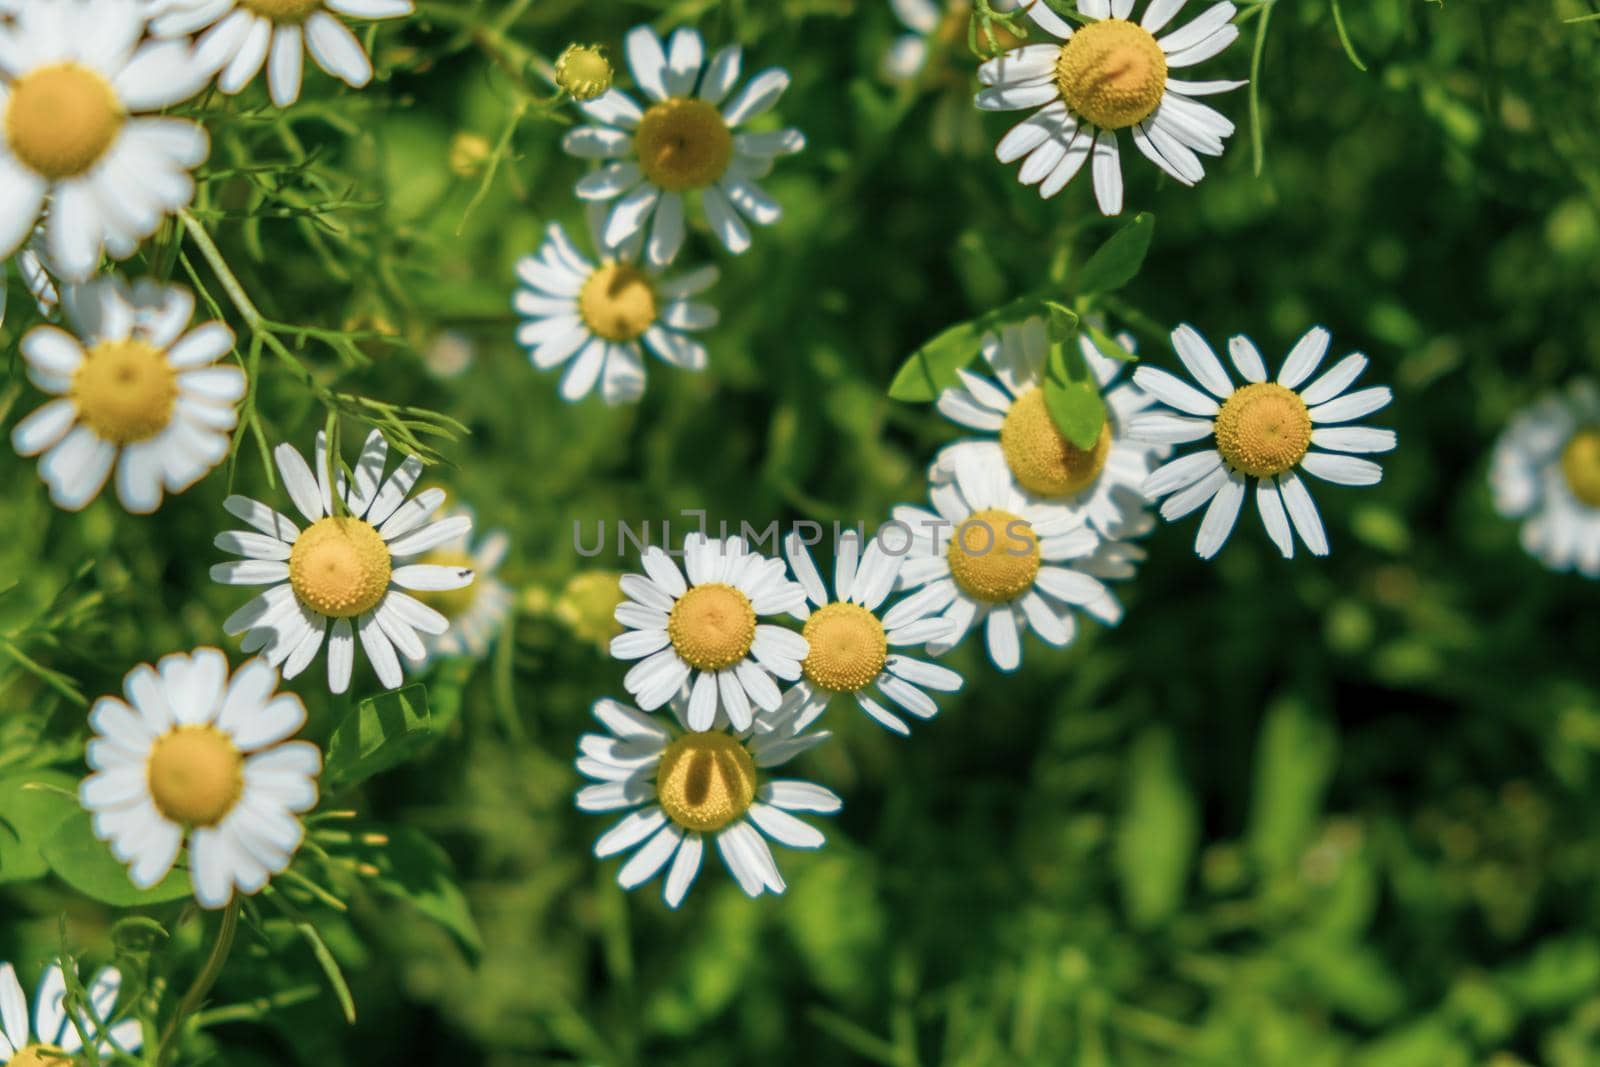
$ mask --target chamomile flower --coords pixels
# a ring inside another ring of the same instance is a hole
[[[31,1033],[27,1000],[12,963],[0,964],[0,1063],[8,1067],[49,1067],[66,1064],[84,1048],[81,1032],[90,1036],[103,1060],[117,1052],[136,1053],[143,1045],[142,1024],[136,1019],[124,1019],[97,1033],[100,1026],[115,1017],[122,976],[117,967],[100,968],[86,988],[90,1010],[79,1009],[74,1022],[66,1010],[67,983],[60,963],[51,963],[42,974],[35,996]]]
[[[613,249],[599,241],[597,225],[592,232],[595,246],[604,250],[597,262],[583,256],[559,224],[551,224],[538,255],[522,257],[515,268],[523,285],[515,291],[513,306],[525,318],[516,335],[536,369],[546,370],[565,365],[558,391],[569,402],[580,400],[597,387],[608,405],[637,402],[645,389],[644,355],[647,349],[662,361],[685,370],[700,371],[707,365],[706,348],[688,334],[715,326],[719,317],[715,307],[693,299],[717,281],[718,270],[710,265],[668,279],[657,268],[637,263],[641,234]],[[590,221],[602,222],[600,211]]]
[[[446,499],[443,489],[432,488],[407,499],[423,468],[421,460],[411,455],[384,480],[388,445],[376,429],[368,436],[354,470],[354,484],[347,487],[341,474],[337,484],[346,509],[337,511],[330,483],[326,436],[316,434],[315,473],[295,447],[281,443],[273,454],[291,500],[310,525],[303,530],[269,506],[241,496],[228,496],[223,507],[255,529],[224,532],[214,540],[218,548],[247,558],[212,566],[212,579],[223,584],[271,586],[223,622],[226,634],[244,634],[243,651],[259,651],[289,679],[304,671],[327,639],[329,691],[345,693],[351,679],[357,635],[381,683],[392,690],[404,681],[397,651],[415,665],[427,659],[422,635],[443,635],[451,624],[445,616],[407,593],[458,590],[474,581],[471,567],[410,561],[467,534],[472,520],[464,515],[429,521]]]
[[[1095,20],[1074,29],[1040,0],[1029,5],[1026,13],[1043,29],[1064,43],[1025,44],[981,65],[978,76],[986,87],[975,97],[979,109],[997,111],[1039,109],[1001,138],[995,153],[1002,164],[1024,159],[1018,178],[1024,184],[1038,184],[1041,197],[1054,197],[1091,160],[1097,202],[1104,215],[1116,215],[1122,210],[1123,192],[1118,131],[1128,130],[1136,148],[1160,169],[1184,185],[1196,185],[1205,175],[1200,155],[1221,156],[1224,139],[1234,133],[1234,123],[1194,98],[1224,92],[1246,84],[1238,81],[1187,81],[1170,77],[1170,71],[1196,65],[1219,54],[1238,37],[1232,2],[1216,3],[1183,27],[1156,37],[1183,8],[1187,0],[1151,0],[1140,22],[1129,21],[1135,0],[1079,0],[1079,13]]]
[[[832,598],[800,534],[792,532],[784,541],[784,552],[812,607],[801,609],[806,620],[803,633],[810,649],[801,664],[802,678],[785,692],[779,716],[792,719],[792,729],[803,729],[824,712],[834,695],[849,694],[869,717],[890,731],[906,736],[911,731],[905,720],[874,697],[872,691],[919,719],[932,718],[940,708],[925,690],[956,692],[963,680],[954,670],[889,651],[896,648],[926,644],[945,636],[950,624],[942,618],[902,613],[891,631],[878,612],[895,586],[905,554],[884,549],[884,539],[894,534],[881,530],[862,553],[859,536],[852,530],[839,537]]]
[[[56,397],[19,422],[11,434],[14,447],[23,457],[44,454],[38,469],[55,505],[76,512],[96,497],[115,467],[117,496],[127,511],[146,514],[159,508],[165,491],[177,493],[190,488],[226,456],[247,380],[242,368],[217,362],[233,350],[234,334],[224,323],[212,321],[190,330],[195,301],[188,289],[145,281],[130,289],[116,279],[103,278],[68,291],[68,310],[77,335],[52,325],[37,326],[22,339],[21,349],[31,381]]]
[[[961,370],[962,385],[942,391],[936,405],[953,422],[995,436],[991,440],[958,442],[941,450],[929,470],[930,481],[943,484],[954,480],[957,456],[969,453],[981,463],[1003,466],[1021,487],[1041,499],[1063,505],[1084,516],[1096,530],[1111,540],[1141,536],[1153,526],[1154,519],[1140,487],[1154,465],[1171,451],[1170,446],[1129,437],[1128,422],[1152,403],[1152,398],[1132,383],[1115,384],[1124,364],[1101,353],[1085,333],[1077,339],[1087,367],[1102,391],[1107,419],[1093,448],[1078,449],[1059,432],[1045,403],[1043,384],[1049,341],[1044,319],[1033,317],[984,336],[981,351],[995,376],[991,378]],[[1131,352],[1136,342],[1125,333],[1116,339]]]
[[[1569,385],[1564,394],[1551,393],[1513,417],[1494,448],[1489,477],[1496,509],[1505,517],[1524,519],[1520,537],[1526,550],[1554,571],[1576,570],[1587,577],[1600,578],[1600,391],[1592,380],[1580,380]]]
[[[784,563],[748,551],[742,538],[711,539],[694,532],[685,539],[682,570],[663,549],[652,545],[641,554],[645,575],[627,574],[620,581],[627,599],[615,609],[615,619],[628,630],[611,641],[611,654],[618,659],[639,661],[625,674],[624,687],[647,712],[663,706],[688,684],[687,722],[692,730],[710,730],[720,708],[736,730],[749,729],[755,716],[751,705],[769,712],[778,709],[782,697],[774,680],[797,681],[810,647],[804,638],[790,629],[757,621],[764,616],[802,611],[806,594],[799,584],[789,580]]]
[[[66,280],[83,281],[94,272],[105,249],[118,259],[133,255],[140,241],[154,233],[164,217],[189,205],[195,189],[189,172],[207,158],[210,142],[199,124],[154,114],[195,95],[205,83],[183,42],[141,40],[147,19],[142,0],[54,0],[20,6],[10,27],[0,27],[0,101],[5,136],[0,137],[0,260],[13,254],[28,239],[50,203],[45,223],[48,257]]]
[[[417,598],[443,615],[449,621],[449,629],[441,634],[422,634],[423,644],[429,656],[468,656],[482,659],[510,616],[514,599],[511,590],[493,575],[507,554],[509,539],[502,530],[489,531],[474,547],[470,539],[470,529],[460,533],[422,555],[418,563],[470,571],[475,577],[472,584],[452,589],[417,592]],[[463,510],[456,513],[471,520],[471,513]]]
[[[891,631],[908,619],[939,615],[950,625],[946,635],[928,643],[928,651],[938,656],[961,641],[975,624],[983,624],[990,659],[1004,672],[1021,666],[1021,634],[1031,628],[1046,644],[1068,646],[1076,635],[1076,611],[1083,611],[1107,625],[1119,623],[1123,608],[1101,578],[1127,577],[1144,554],[1136,545],[1103,540],[1086,522],[1082,513],[1029,495],[1013,482],[1004,466],[983,462],[970,452],[954,456],[955,478],[929,489],[934,511],[908,506],[895,507],[894,518],[910,530],[914,538],[899,577],[900,588],[917,591],[896,604],[883,618]]]
[[[800,152],[806,141],[796,128],[754,132],[739,129],[772,108],[789,84],[789,73],[774,66],[758,73],[736,92],[743,52],[735,45],[725,47],[707,61],[701,36],[689,27],[677,30],[666,47],[648,26],[638,26],[627,34],[624,50],[636,84],[648,99],[645,108],[616,87],[579,106],[593,124],[570,131],[562,142],[567,153],[606,163],[577,183],[576,194],[586,201],[614,201],[603,234],[606,246],[620,246],[636,234],[648,231],[643,258],[652,265],[665,266],[675,258],[685,238],[685,196],[697,191],[706,220],[721,243],[735,255],[748,250],[752,240],[744,219],[764,227],[778,222],[782,208],[756,182],[770,172],[775,158]]]
[[[966,51],[969,23],[974,10],[969,0],[889,0],[890,8],[908,31],[894,40],[884,58],[884,71],[891,79],[911,81],[923,71],[933,47],[940,44]],[[992,0],[990,6],[997,12],[1009,12],[1015,8],[1017,0]],[[1008,44],[1020,43],[998,26],[994,29],[998,41]]]
[[[266,65],[270,99],[280,108],[295,104],[300,94],[306,52],[322,70],[357,90],[367,85],[373,76],[372,64],[360,40],[335,15],[359,19],[386,19],[407,16],[414,12],[413,0],[161,0],[150,27],[156,37],[181,38],[198,32],[193,61],[209,75],[219,73],[218,86],[225,94],[239,93]]]
[[[1152,472],[1142,488],[1152,501],[1164,497],[1161,517],[1172,522],[1210,502],[1196,537],[1195,550],[1203,558],[1212,558],[1228,539],[1252,481],[1258,510],[1267,533],[1286,559],[1294,554],[1290,524],[1313,555],[1326,556],[1330,549],[1322,522],[1300,470],[1339,485],[1375,485],[1383,475],[1378,463],[1349,454],[1391,451],[1397,442],[1393,430],[1343,425],[1385,407],[1393,397],[1386,386],[1347,391],[1369,363],[1364,354],[1350,354],[1310,384],[1305,384],[1323,361],[1332,337],[1321,326],[1309,330],[1290,351],[1275,381],[1268,381],[1265,363],[1255,345],[1243,335],[1230,338],[1229,355],[1246,384],[1237,387],[1201,334],[1185,324],[1172,333],[1172,342],[1184,365],[1205,393],[1163,370],[1143,365],[1135,371],[1134,382],[1178,414],[1149,413],[1136,420],[1130,432],[1147,440],[1180,444],[1211,438],[1211,448],[1179,457]]]
[[[79,800],[92,816],[94,832],[128,868],[134,886],[150,889],[169,874],[185,841],[188,845],[188,869],[197,902],[208,909],[226,906],[236,891],[248,895],[261,891],[271,876],[286,870],[305,833],[297,816],[315,807],[322,754],[312,742],[287,740],[306,723],[306,709],[296,694],[275,692],[280,676],[263,658],[248,660],[230,678],[227,659],[219,649],[203,648],[164,656],[156,667],[141,663],[124,680],[125,701],[109,695],[96,701],[88,719],[96,735],[88,744],[87,761],[93,772],[80,786]]]
[[[595,856],[605,858],[634,850],[617,875],[623,889],[634,889],[666,868],[663,893],[668,906],[678,907],[698,873],[708,835],[743,892],[754,898],[767,890],[781,895],[786,887],[766,838],[791,848],[814,849],[824,845],[823,834],[791,813],[836,814],[842,807],[841,799],[827,788],[800,780],[770,778],[767,772],[831,736],[823,730],[805,734],[783,719],[763,723],[772,729],[730,729],[724,715],[702,730],[687,722],[681,701],[671,702],[676,726],[614,700],[601,699],[592,711],[607,733],[583,735],[579,743],[578,771],[596,783],[582,787],[575,797],[578,809],[591,813],[629,812],[596,842]]]

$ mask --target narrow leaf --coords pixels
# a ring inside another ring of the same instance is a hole
[[[1155,216],[1144,211],[1138,214],[1103,243],[1090,257],[1078,275],[1077,294],[1083,296],[1116,291],[1126,285],[1136,277],[1149,251],[1155,227]]]

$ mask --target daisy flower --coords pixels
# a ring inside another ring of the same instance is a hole
[[[1151,0],[1140,22],[1129,21],[1135,0],[1079,0],[1079,13],[1096,20],[1074,29],[1039,0],[1026,9],[1033,22],[1064,43],[1028,44],[982,64],[978,74],[985,87],[975,98],[979,109],[995,111],[1039,109],[1001,138],[995,154],[1003,164],[1025,159],[1018,177],[1025,184],[1038,184],[1041,197],[1054,197],[1091,158],[1096,200],[1106,216],[1122,211],[1123,189],[1117,130],[1129,129],[1135,147],[1158,167],[1184,185],[1195,185],[1205,176],[1199,155],[1221,156],[1224,139],[1234,133],[1234,123],[1193,98],[1228,91],[1246,83],[1238,81],[1187,81],[1169,77],[1169,71],[1189,67],[1216,56],[1238,37],[1238,27],[1231,22],[1236,10],[1231,2],[1216,3],[1180,29],[1155,37],[1185,5],[1186,0]]]
[[[1329,547],[1319,514],[1299,470],[1336,484],[1362,486],[1377,484],[1383,474],[1377,463],[1348,454],[1389,452],[1396,445],[1392,430],[1343,425],[1385,407],[1393,397],[1387,386],[1346,391],[1369,363],[1364,355],[1351,353],[1309,385],[1304,385],[1325,358],[1332,336],[1320,326],[1307,331],[1287,356],[1275,382],[1269,382],[1260,350],[1244,335],[1230,338],[1229,355],[1246,384],[1237,388],[1211,348],[1196,330],[1184,324],[1172,333],[1172,343],[1185,367],[1205,392],[1160,369],[1143,365],[1135,371],[1134,381],[1176,414],[1150,413],[1135,422],[1131,433],[1149,440],[1178,444],[1212,438],[1212,448],[1179,457],[1153,472],[1142,487],[1152,501],[1166,496],[1160,515],[1171,522],[1210,502],[1196,538],[1195,551],[1203,558],[1212,558],[1229,537],[1252,479],[1258,511],[1269,537],[1287,559],[1294,553],[1291,525],[1314,556],[1328,555]]]
[[[436,592],[459,589],[474,581],[470,567],[407,561],[466,535],[472,520],[465,515],[429,521],[445,500],[445,490],[432,488],[406,500],[423,469],[422,460],[410,455],[384,480],[388,445],[376,429],[367,437],[349,487],[341,474],[337,483],[346,511],[337,511],[330,485],[326,435],[317,433],[314,472],[294,446],[280,443],[273,455],[291,501],[310,525],[302,531],[291,520],[266,505],[240,496],[227,497],[223,507],[255,529],[223,532],[214,541],[218,548],[247,558],[212,566],[212,580],[226,584],[271,586],[224,621],[227,635],[244,634],[243,651],[259,651],[290,680],[304,671],[327,638],[329,688],[332,693],[345,693],[351,679],[357,635],[382,685],[393,690],[404,680],[396,649],[415,665],[427,659],[421,635],[443,635],[450,620],[405,591]]]
[[[884,71],[892,80],[911,81],[922,71],[934,46],[940,43],[965,50],[972,11],[970,0],[948,0],[942,4],[935,0],[888,0],[895,15],[908,31],[894,40],[884,58]],[[996,12],[1008,12],[1016,6],[1016,0],[992,0],[990,5]],[[998,43],[1019,43],[996,24],[994,31]],[[980,30],[979,42],[986,40]]]
[[[1513,418],[1495,445],[1489,477],[1496,510],[1505,517],[1525,519],[1520,535],[1526,550],[1554,571],[1574,569],[1591,578],[1600,577],[1600,391],[1592,380],[1573,382],[1563,394],[1548,394]]]
[[[608,162],[576,184],[576,195],[587,201],[614,201],[604,231],[604,245],[615,247],[648,228],[644,252],[647,263],[663,267],[673,260],[684,241],[685,194],[698,191],[705,218],[721,243],[735,255],[748,250],[752,238],[741,216],[762,227],[776,223],[782,208],[758,185],[777,157],[801,152],[806,140],[796,128],[742,133],[739,128],[769,110],[789,85],[789,74],[776,66],[757,73],[735,94],[743,54],[738,46],[726,46],[707,62],[701,37],[693,28],[677,29],[666,48],[648,26],[638,26],[627,34],[624,50],[636,84],[648,99],[645,109],[616,87],[579,106],[594,123],[568,132],[562,143],[567,153]]]
[[[440,544],[421,557],[418,563],[471,572],[475,577],[472,584],[451,589],[418,592],[417,598],[447,618],[450,628],[442,634],[422,634],[423,644],[429,656],[458,656],[483,657],[511,614],[513,596],[509,588],[492,575],[505,558],[510,539],[502,530],[491,531],[474,547],[470,540],[470,529],[464,529],[461,533]],[[471,520],[470,512],[462,510],[455,513]]]
[[[707,350],[688,333],[714,327],[720,318],[715,307],[692,299],[716,282],[718,270],[708,265],[667,280],[656,267],[637,264],[641,233],[617,248],[607,248],[593,229],[595,247],[605,250],[598,263],[583,256],[559,224],[551,224],[538,255],[522,257],[515,268],[523,285],[516,290],[512,304],[525,319],[516,335],[536,369],[547,370],[566,364],[558,390],[568,402],[580,400],[597,387],[608,405],[638,402],[645,388],[645,349],[667,363],[693,372],[705,369]],[[590,221],[600,222],[600,211]]]
[[[93,773],[80,784],[79,801],[92,816],[94,832],[128,868],[132,883],[142,889],[155,886],[170,872],[185,841],[188,845],[188,867],[196,899],[205,908],[221,908],[231,901],[236,890],[249,896],[261,890],[271,876],[286,870],[305,833],[297,816],[315,807],[322,755],[314,743],[287,740],[306,723],[306,711],[298,695],[274,692],[280,676],[263,658],[248,660],[230,678],[227,658],[216,648],[201,648],[135,667],[124,679],[125,701],[109,695],[97,700],[88,718],[96,736],[88,744],[87,761]]]
[[[138,1019],[127,1019],[113,1025],[97,1036],[97,1029],[114,1016],[122,979],[119,969],[107,966],[98,971],[86,989],[90,1010],[80,1009],[75,1021],[68,1016],[65,1004],[67,986],[61,964],[52,962],[43,973],[35,996],[31,1034],[27,1000],[12,963],[0,964],[0,1062],[9,1067],[52,1067],[69,1063],[66,1057],[78,1055],[84,1047],[79,1029],[97,1039],[96,1046],[101,1058],[108,1059],[114,1052],[135,1053],[142,1047],[143,1029]]]
[[[624,686],[646,711],[657,709],[691,684],[686,716],[691,730],[710,730],[720,707],[737,730],[749,729],[754,718],[751,704],[769,712],[778,709],[782,697],[772,676],[788,681],[797,680],[810,647],[802,636],[786,628],[757,622],[761,617],[804,610],[805,590],[789,579],[783,562],[748,552],[742,538],[711,539],[694,532],[685,539],[683,570],[660,548],[652,545],[641,554],[646,575],[628,574],[620,580],[626,600],[616,608],[615,617],[627,630],[610,642],[611,655],[619,659],[640,661],[625,674]]]
[[[225,94],[236,94],[246,87],[266,65],[271,101],[280,108],[294,104],[300,95],[306,51],[323,71],[357,89],[365,87],[373,76],[372,64],[361,42],[334,14],[359,19],[384,19],[408,16],[414,12],[413,0],[164,0],[150,25],[153,36],[178,39],[197,32],[193,62],[208,75],[219,73],[218,86]]]
[[[912,531],[913,540],[899,577],[900,588],[917,591],[894,606],[883,618],[891,632],[909,619],[941,614],[949,627],[944,637],[928,643],[928,652],[939,656],[961,641],[975,624],[982,622],[990,658],[1001,671],[1014,671],[1021,663],[1021,633],[1030,628],[1049,645],[1068,646],[1076,635],[1076,608],[1111,626],[1120,621],[1122,606],[1100,578],[1125,577],[1144,554],[1126,542],[1104,541],[1076,511],[1029,496],[1013,482],[1003,464],[987,463],[969,452],[956,455],[954,480],[929,489],[934,511],[908,506],[894,508],[894,518]]]
[[[983,441],[963,441],[943,448],[930,468],[929,477],[935,484],[954,481],[957,457],[969,453],[985,464],[1004,466],[1022,489],[1083,515],[1098,532],[1113,540],[1144,535],[1155,522],[1140,488],[1155,463],[1170,453],[1170,446],[1131,438],[1126,431],[1131,419],[1151,404],[1153,399],[1132,383],[1115,384],[1125,364],[1102,354],[1086,334],[1079,334],[1080,351],[1106,402],[1106,419],[1099,438],[1090,450],[1077,449],[1060,434],[1047,407],[1042,386],[1050,344],[1044,319],[1033,317],[984,336],[981,352],[995,375],[991,378],[960,370],[962,385],[942,391],[936,406],[951,421],[996,437]],[[1130,334],[1116,338],[1131,352],[1136,344]]]
[[[0,26],[0,112],[4,118],[4,136],[0,138],[0,259],[12,255],[26,241],[50,203],[45,223],[48,257],[68,281],[84,281],[96,270],[105,248],[118,259],[132,255],[140,241],[154,233],[164,217],[189,205],[195,189],[189,172],[207,158],[210,141],[198,123],[152,114],[194,96],[205,82],[183,42],[141,41],[146,17],[141,0],[58,0],[22,5],[10,27]]]
[[[862,553],[858,534],[852,529],[839,538],[832,598],[801,536],[792,532],[784,541],[785,556],[815,611],[802,607],[809,652],[801,663],[802,678],[785,693],[779,716],[793,717],[792,729],[802,729],[822,714],[835,694],[850,694],[869,717],[890,731],[908,736],[910,726],[871,695],[871,689],[919,719],[928,719],[938,713],[938,706],[924,689],[955,693],[963,680],[954,670],[888,651],[892,647],[923,645],[944,636],[950,627],[945,619],[902,613],[891,631],[877,613],[894,587],[906,556],[886,551],[882,543],[889,534],[882,530]]]
[[[634,850],[617,875],[623,889],[635,889],[665,868],[664,897],[669,907],[678,908],[698,872],[708,834],[741,889],[753,898],[768,890],[779,895],[787,888],[765,838],[792,848],[816,849],[825,842],[820,832],[791,813],[835,814],[843,807],[840,798],[827,788],[800,780],[771,778],[765,773],[831,736],[825,730],[804,734],[785,721],[774,721],[772,730],[730,730],[723,715],[712,728],[698,730],[686,720],[680,700],[671,702],[677,727],[612,699],[597,700],[592,711],[607,732],[580,737],[577,770],[596,783],[579,788],[576,806],[587,813],[628,811],[595,845],[596,857],[605,858]]]
[[[21,456],[43,455],[38,470],[56,506],[76,512],[95,499],[115,466],[117,498],[130,513],[150,513],[161,505],[164,490],[179,493],[195,484],[227,455],[247,377],[241,368],[217,362],[233,350],[234,334],[224,323],[212,321],[190,330],[195,301],[188,289],[146,281],[130,289],[116,279],[102,278],[69,291],[68,312],[77,334],[49,325],[36,326],[21,340],[21,351],[33,384],[56,397],[19,422],[12,431],[12,444]]]

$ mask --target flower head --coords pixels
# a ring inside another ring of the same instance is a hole
[[[1150,474],[1143,490],[1153,500],[1165,497],[1161,516],[1171,522],[1210,502],[1194,543],[1201,558],[1212,558],[1228,539],[1252,479],[1257,506],[1267,533],[1286,559],[1294,553],[1291,525],[1314,555],[1327,555],[1329,548],[1323,525],[1300,471],[1340,485],[1376,485],[1383,473],[1376,463],[1351,454],[1392,451],[1397,441],[1392,430],[1343,425],[1385,407],[1392,397],[1387,386],[1347,391],[1368,364],[1365,355],[1351,354],[1306,386],[1328,351],[1331,337],[1321,326],[1308,331],[1289,353],[1275,381],[1269,381],[1262,355],[1248,338],[1236,335],[1228,344],[1232,362],[1247,384],[1236,387],[1219,359],[1197,331],[1182,325],[1171,336],[1181,360],[1204,392],[1157,368],[1142,365],[1135,373],[1135,382],[1177,414],[1150,413],[1136,420],[1130,432],[1146,440],[1180,444],[1211,438],[1212,448],[1178,457]]]
[[[241,496],[228,496],[223,506],[254,529],[223,532],[214,540],[218,548],[246,558],[211,567],[212,580],[227,584],[270,586],[223,622],[226,634],[245,634],[242,646],[247,653],[259,650],[290,679],[304,671],[327,638],[329,689],[336,694],[348,690],[357,636],[384,687],[395,688],[404,680],[397,651],[416,665],[428,657],[422,635],[443,635],[451,621],[410,594],[459,590],[474,581],[474,569],[462,563],[437,564],[412,559],[467,535],[472,521],[466,514],[429,521],[445,501],[445,491],[433,488],[407,499],[423,468],[421,460],[412,455],[384,479],[388,445],[376,429],[366,441],[349,486],[341,474],[336,485],[345,510],[337,509],[330,483],[326,436],[316,436],[315,473],[292,445],[280,444],[273,454],[291,500],[310,525],[303,530],[269,506]]]
[[[1574,569],[1589,578],[1600,578],[1600,390],[1591,379],[1572,382],[1563,393],[1550,393],[1513,417],[1494,447],[1489,476],[1496,509],[1505,517],[1522,519],[1521,538],[1526,550],[1554,571]]]
[[[171,871],[181,847],[188,842],[190,875],[197,901],[207,908],[223,908],[237,891],[250,895],[262,890],[270,876],[286,870],[305,833],[297,816],[315,806],[322,754],[313,743],[287,740],[305,724],[306,711],[298,695],[275,692],[279,673],[262,658],[251,659],[229,677],[227,658],[215,648],[165,656],[155,668],[143,663],[125,676],[124,700],[107,695],[96,702],[89,717],[95,735],[86,755],[93,773],[80,786],[80,803],[92,814],[95,835],[108,842],[138,888],[152,888]]]
[[[574,43],[568,45],[557,58],[555,65],[555,83],[577,101],[586,102],[594,99],[606,92],[611,86],[614,74],[611,63],[599,45],[582,45]]]
[[[133,1053],[140,1050],[144,1038],[139,1020],[128,1018],[113,1023],[97,1034],[98,1026],[114,1019],[122,977],[117,967],[104,967],[96,973],[86,990],[90,1010],[80,1009],[70,1018],[66,1006],[67,984],[61,963],[52,963],[43,971],[36,994],[30,1034],[27,999],[11,962],[0,965],[0,1062],[7,1067],[53,1067],[82,1052],[84,1034],[88,1035],[103,1061],[118,1052]]]

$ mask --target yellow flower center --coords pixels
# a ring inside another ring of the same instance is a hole
[[[809,644],[809,651],[801,666],[805,677],[820,688],[835,693],[854,692],[871,683],[883,669],[887,659],[887,638],[881,622],[864,607],[849,602],[835,602],[824,607],[809,617],[802,633]]]
[[[1600,508],[1600,427],[1590,427],[1578,431],[1569,439],[1562,452],[1561,458],[1562,470],[1569,488],[1576,499],[1590,508]]]
[[[710,671],[722,670],[739,662],[748,652],[755,637],[756,617],[752,604],[744,594],[731,586],[720,583],[706,583],[691,588],[676,602],[669,616],[668,631],[671,642],[681,658],[695,669]]]
[[[169,363],[166,352],[138,339],[99,342],[88,350],[73,379],[71,395],[81,419],[101,438],[122,446],[154,437],[169,424],[178,392],[176,372]]]
[[[300,534],[292,546],[289,564],[290,583],[295,593],[304,604],[322,615],[335,618],[350,618],[372,610],[381,600],[388,586],[391,573],[391,555],[377,530],[365,521],[349,517],[327,517],[317,521]]]
[[[243,7],[257,15],[277,23],[301,23],[322,6],[322,0],[241,0]]]
[[[658,312],[656,293],[644,272],[628,264],[610,262],[602,265],[589,277],[580,290],[578,301],[580,316],[591,332],[607,340],[618,342],[631,341],[642,335],[656,320]]]
[[[1080,492],[1093,484],[1104,468],[1112,441],[1109,420],[1103,424],[1100,436],[1091,449],[1082,450],[1067,441],[1056,426],[1047,408],[1043,390],[1036,388],[1017,399],[1003,421],[999,437],[1007,465],[1020,485],[1034,493],[1053,498],[1064,497]]]
[[[754,798],[756,787],[756,769],[753,759],[743,745],[729,734],[712,731],[686,734],[670,744],[663,753],[658,766],[656,788],[659,802],[670,819],[685,829],[701,832],[721,830],[744,814]]]
[[[148,783],[154,804],[167,819],[186,826],[215,827],[232,809],[243,790],[243,757],[229,737],[210,725],[178,727],[155,741],[150,752],[147,768]]]
[[[596,45],[569,44],[555,62],[555,76],[557,85],[576,99],[582,101],[592,100],[603,94],[612,84],[613,70],[602,49]]]
[[[732,158],[733,142],[731,133],[717,108],[706,101],[695,98],[673,98],[653,105],[644,114],[634,138],[639,164],[648,180],[662,190],[677,191],[710,186],[724,174]]]
[[[620,585],[621,573],[609,571],[588,571],[578,573],[569,578],[554,606],[555,616],[578,637],[605,648],[611,639],[622,632],[623,628],[614,618],[615,609],[625,598]]]
[[[980,601],[995,603],[1010,601],[1030,589],[1042,563],[1038,540],[1029,523],[1015,514],[999,509],[984,509],[975,512],[956,529],[949,542],[948,560],[952,576],[959,587],[970,596]]]
[[[1215,437],[1220,454],[1234,470],[1256,477],[1276,476],[1289,471],[1303,458],[1310,444],[1313,428],[1307,407],[1298,394],[1276,383],[1254,383],[1240,388],[1223,403],[1215,421]]]
[[[29,169],[53,182],[75,177],[89,171],[113,144],[126,116],[110,84],[95,71],[73,62],[36,68],[12,84],[5,120],[6,135],[13,153]]]
[[[1167,65],[1165,54],[1153,35],[1135,23],[1119,19],[1107,19],[1078,28],[1063,47],[1056,64],[1056,81],[1062,97],[1070,109],[1100,128],[1114,130],[1133,126],[1150,116],[1159,107],[1166,87]]]
[[[449,619],[454,620],[466,613],[472,606],[480,590],[475,582],[457,589],[420,591],[413,594]],[[436,550],[427,554],[420,560],[420,564],[472,570],[476,568],[476,563],[467,553],[456,550]]]
[[[25,1046],[19,1050],[5,1063],[3,1067],[69,1067],[73,1061],[69,1053],[55,1046],[34,1043]]]

